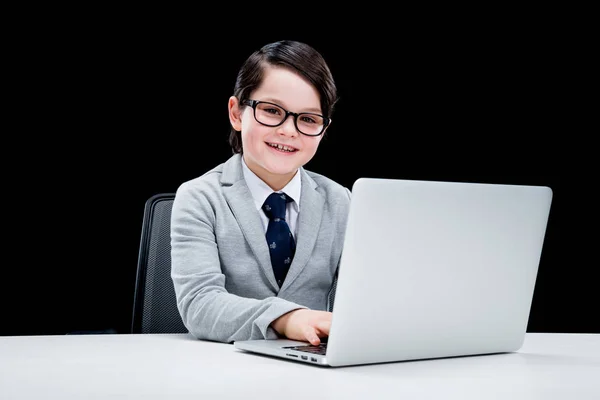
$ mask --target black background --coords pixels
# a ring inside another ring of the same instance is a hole
[[[591,181],[591,160],[584,155],[589,146],[581,142],[577,119],[571,112],[575,98],[571,90],[580,78],[573,64],[577,54],[556,35],[538,31],[506,29],[490,32],[462,29],[377,32],[359,28],[322,30],[311,35],[276,30],[262,34],[242,29],[228,35],[172,23],[149,30],[136,25],[95,24],[96,29],[86,29],[84,20],[75,28],[54,27],[52,34],[34,33],[11,61],[18,68],[11,82],[18,87],[12,102],[16,124],[3,151],[5,162],[5,229],[0,330],[1,335],[61,334],[105,329],[127,334],[130,328],[137,260],[144,203],[153,193],[174,192],[181,182],[196,177],[229,157],[227,104],[239,67],[250,53],[271,40],[292,39],[306,41],[322,53],[330,66],[341,95],[332,124],[314,159],[306,166],[349,187],[360,176],[540,185],[551,186],[554,196],[528,327],[531,332],[599,332],[595,249],[582,225],[594,216],[590,189],[579,184]]]

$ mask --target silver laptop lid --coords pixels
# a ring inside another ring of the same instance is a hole
[[[550,187],[473,183],[445,182],[360,178],[353,185],[350,213],[340,268],[327,354],[329,365],[343,365],[514,351],[521,347],[525,335],[552,197]]]

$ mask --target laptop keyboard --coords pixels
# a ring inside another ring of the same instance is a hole
[[[326,354],[327,342],[321,342],[320,344],[316,346],[312,345],[308,345],[292,346],[286,347],[284,348],[309,353],[313,354],[324,355]]]

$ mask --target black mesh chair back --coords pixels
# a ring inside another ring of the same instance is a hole
[[[170,222],[172,205],[175,195],[174,193],[163,193],[154,195],[147,200],[145,204],[138,260],[131,333],[188,333],[177,308],[174,288],[170,273],[171,268]]]

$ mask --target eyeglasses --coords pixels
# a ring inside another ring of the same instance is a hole
[[[290,114],[294,117],[294,124],[299,133],[309,136],[318,136],[322,134],[330,122],[330,119],[321,115],[314,113],[296,113],[285,110],[283,107],[273,103],[255,100],[245,100],[243,103],[252,107],[256,121],[263,125],[271,127],[281,126]]]

